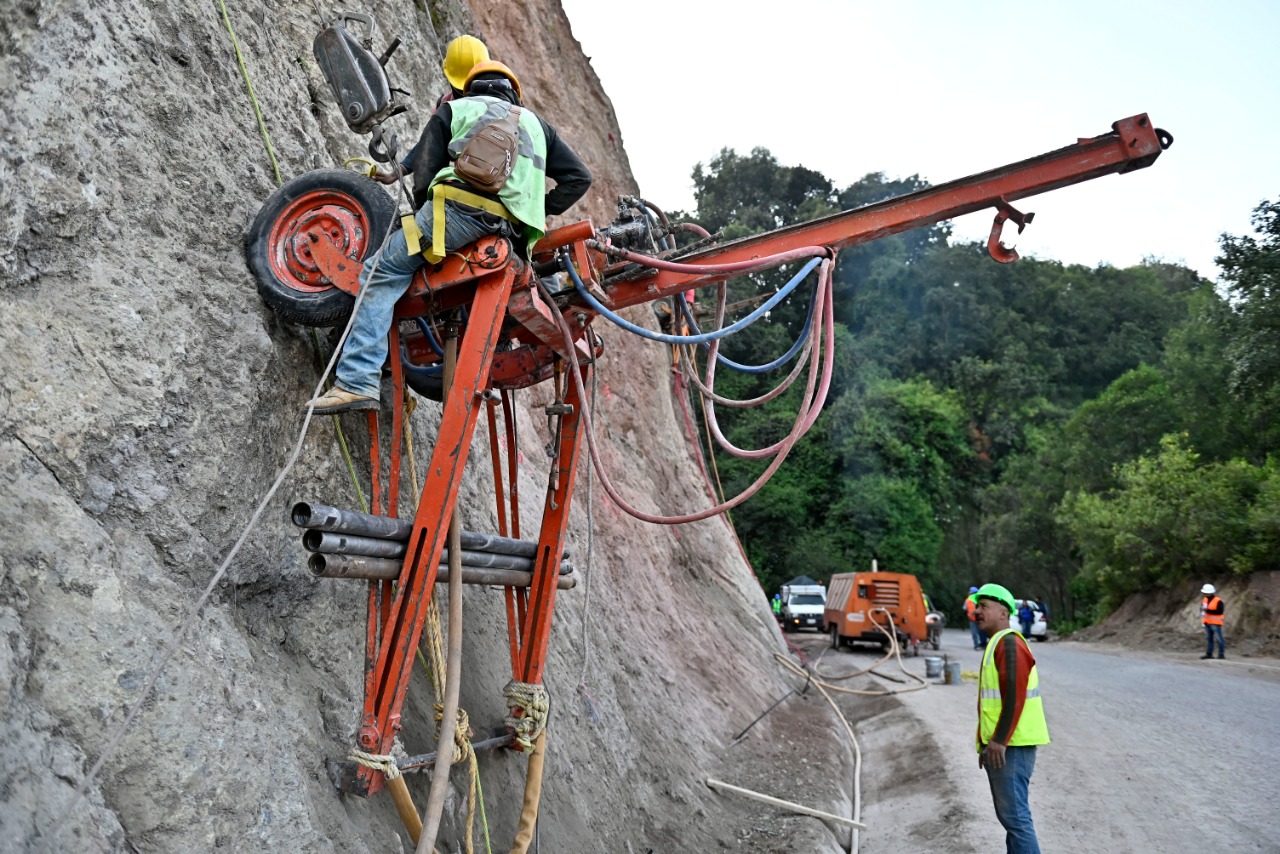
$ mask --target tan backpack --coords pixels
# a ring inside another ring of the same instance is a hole
[[[505,184],[515,167],[519,146],[519,117],[522,109],[513,105],[502,119],[490,122],[474,130],[454,162],[453,168],[456,175],[478,189],[490,193],[497,193]]]

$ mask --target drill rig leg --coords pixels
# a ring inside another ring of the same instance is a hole
[[[529,598],[527,614],[521,635],[520,670],[514,675],[522,682],[540,684],[544,671],[558,578],[581,448],[586,439],[581,435],[582,419],[582,402],[578,397],[576,384],[569,380],[564,397],[567,411],[560,418],[556,477],[552,478],[546,495]],[[583,387],[589,387],[592,367],[584,364],[582,371]]]
[[[508,264],[479,280],[459,352],[456,372],[445,402],[437,441],[431,457],[396,592],[378,631],[378,651],[367,682],[362,724],[358,738],[360,751],[387,755],[401,726],[401,712],[438,567],[482,401],[479,394],[486,388],[494,355],[516,271]],[[361,795],[372,795],[382,788],[383,773],[360,766],[340,787]]]

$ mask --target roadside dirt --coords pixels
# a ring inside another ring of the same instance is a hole
[[[1119,702],[1113,696],[1084,698],[1092,677],[1060,672],[1054,753],[1038,764],[1032,795],[1033,813],[1046,850],[1142,850],[1142,839],[1161,841],[1147,850],[1179,850],[1175,841],[1180,816],[1211,815],[1218,798],[1190,782],[1199,779],[1181,766],[1193,762],[1198,700],[1165,672],[1168,664],[1187,665],[1181,672],[1196,680],[1225,674],[1270,683],[1280,682],[1280,657],[1243,653],[1204,673],[1197,648],[1145,650],[1103,642],[1052,641],[1032,648],[1047,661],[1074,650],[1115,658],[1115,670],[1135,696]],[[861,817],[869,829],[859,834],[862,854],[959,854],[1002,850],[1005,836],[994,815],[986,782],[976,765],[972,746],[976,658],[959,629],[946,632],[941,651],[902,660],[906,672],[924,676],[926,655],[945,655],[961,662],[964,677],[959,687],[928,678],[929,687],[890,697],[842,697],[838,704],[854,726],[861,749]],[[837,815],[851,815],[852,761],[846,739],[827,704],[811,688],[802,698],[789,700],[770,715],[771,735],[758,734],[759,762],[781,759],[780,767],[763,766],[762,792],[818,807],[835,786],[839,791]],[[874,664],[880,657],[872,648],[835,652],[817,634],[800,634],[787,637],[824,674],[848,673]],[[1269,820],[1256,817],[1259,794],[1243,793],[1218,810],[1239,810],[1230,827],[1245,850],[1268,850]],[[751,828],[757,844],[745,849],[772,852],[810,850],[798,836],[769,843],[765,833],[794,831],[799,824],[818,820],[793,818],[763,806]],[[846,684],[855,688],[901,690],[910,685],[864,675]],[[1247,751],[1231,763],[1242,770],[1251,760],[1266,764],[1269,746]],[[847,847],[850,838],[826,826],[828,843]],[[880,666],[878,673],[903,678],[897,661]],[[1128,718],[1107,704],[1138,704]],[[1214,682],[1212,704],[1230,701]]]
[[[1168,590],[1151,591],[1134,595],[1098,625],[1089,627],[1074,634],[1071,639],[1087,642],[1104,641],[1119,644],[1126,648],[1158,652],[1176,652],[1203,647],[1204,639],[1199,616],[1201,581],[1187,581]],[[1226,606],[1224,631],[1230,651],[1241,656],[1280,657],[1280,572],[1262,572],[1229,580],[1206,579],[1215,585]]]

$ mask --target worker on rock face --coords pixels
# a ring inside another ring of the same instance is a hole
[[[1050,743],[1036,663],[1027,641],[1010,626],[1010,617],[1015,609],[1015,600],[1004,586],[987,583],[974,592],[978,625],[990,638],[983,656],[979,677],[979,718],[976,742],[980,767],[986,770],[998,820],[1006,831],[1006,847],[1008,854],[1039,854],[1040,850],[1029,804],[1029,785],[1036,759],[1036,746]]]
[[[453,39],[447,46],[442,66],[443,73],[450,87],[438,100],[435,109],[447,102],[463,97],[468,72],[479,63],[490,61],[490,56],[487,47],[481,40],[473,36],[464,34]],[[399,163],[388,167],[379,167],[371,177],[383,184],[392,184],[401,177],[412,173],[421,144],[420,140]]]
[[[388,356],[387,335],[392,323],[395,304],[408,289],[416,272],[425,264],[490,234],[508,238],[521,256],[544,234],[546,214],[561,214],[584,195],[591,185],[591,173],[550,125],[521,105],[519,82],[514,73],[502,63],[487,61],[472,67],[464,84],[465,97],[443,104],[429,120],[419,142],[414,171],[415,220],[423,238],[419,252],[412,250],[403,230],[394,232],[381,250],[366,261],[359,279],[364,292],[336,370],[337,382],[329,392],[308,402],[318,415],[379,408],[381,369]],[[455,161],[478,127],[489,128],[514,118],[519,144],[512,171],[496,191],[481,191],[460,176]],[[546,178],[551,178],[557,185],[547,193]]]

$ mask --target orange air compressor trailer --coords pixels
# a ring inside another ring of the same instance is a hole
[[[830,579],[824,613],[824,626],[834,648],[857,642],[876,643],[886,648],[889,644],[888,629],[892,623],[900,646],[910,649],[912,654],[918,655],[919,644],[927,639],[927,608],[921,587],[915,575],[876,571],[873,563],[873,571],[836,574]]]

